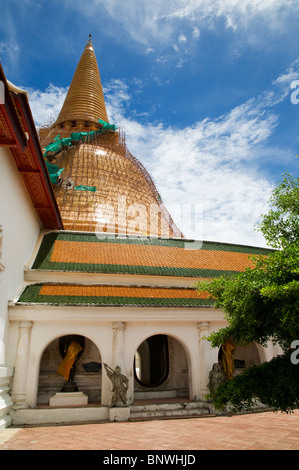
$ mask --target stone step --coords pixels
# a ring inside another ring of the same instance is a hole
[[[148,404],[144,404],[132,405],[130,408],[130,419],[150,418],[161,417],[187,417],[203,415],[207,415],[211,414],[210,408],[208,403],[200,401],[190,402],[181,403],[183,402],[171,403]]]

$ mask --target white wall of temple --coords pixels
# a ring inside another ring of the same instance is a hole
[[[1,164],[0,179],[0,291],[0,429],[9,426],[11,422],[9,414],[12,404],[11,398],[9,394],[14,363],[8,361],[8,340],[9,332],[8,309],[8,302],[19,290],[24,280],[24,267],[31,255],[40,231],[40,223],[28,194],[27,190],[17,169],[9,148],[0,147],[0,160]]]
[[[98,349],[103,363],[112,363],[112,351],[111,347],[112,341],[112,332],[111,323],[101,323],[101,325],[85,324],[78,322],[53,323],[49,322],[38,323],[37,321],[28,326],[28,335],[30,338],[30,342],[27,353],[27,362],[25,359],[25,352],[23,347],[22,357],[23,361],[18,367],[17,360],[19,351],[15,350],[16,367],[12,390],[12,394],[15,403],[21,407],[24,406],[35,407],[37,400],[37,396],[40,368],[40,364],[43,352],[50,343],[57,338],[68,335],[81,335],[90,339]],[[108,403],[110,396],[110,383],[103,373],[102,395],[101,399],[102,403]],[[15,323],[11,333],[11,345],[19,342],[21,327],[25,322]]]
[[[156,318],[163,318],[163,312],[157,312],[153,309],[123,308],[119,309],[111,308],[98,309],[91,307],[62,308],[35,306],[11,306],[10,311],[11,323],[9,347],[10,353],[10,361],[15,364],[15,374],[12,393],[16,406],[25,407],[36,407],[41,358],[47,346],[57,338],[67,335],[80,335],[84,336],[94,343],[100,354],[102,363],[106,363],[113,368],[120,366],[123,374],[127,376],[129,380],[128,402],[133,404],[135,387],[134,380],[134,359],[135,353],[142,342],[149,337],[156,335],[166,335],[173,338],[177,356],[175,376],[183,366],[187,369],[188,385],[187,383],[189,399],[200,399],[207,391],[208,375],[213,363],[217,361],[218,349],[211,349],[209,342],[199,337],[214,329],[214,322],[208,322],[206,317],[202,320],[196,321],[196,313],[192,309],[180,310],[180,317],[184,319],[187,312],[191,318],[178,321],[178,309],[168,310],[166,320],[162,322]],[[102,368],[102,378],[101,401],[102,405],[108,405],[111,397],[111,382]],[[224,321],[218,321],[218,325],[225,325]],[[115,320],[108,321],[109,316]],[[208,309],[208,313],[212,313],[212,309]],[[157,319],[149,319],[150,315]],[[185,360],[178,355],[184,355]],[[176,387],[174,380],[172,386]]]
[[[0,227],[2,230],[0,241],[0,260],[1,264],[0,281],[0,364],[7,364],[7,356],[6,358],[8,325],[7,304],[10,299],[16,294],[24,279],[24,267],[31,255],[40,231],[41,225],[22,179],[17,169],[10,150],[6,148],[0,148],[1,169],[0,174]]]
[[[205,339],[208,334],[226,325],[222,313],[211,308],[205,309],[164,309],[89,307],[16,306],[10,306],[10,362],[15,364],[15,375],[13,383],[12,394],[16,408],[35,407],[38,401],[38,387],[40,376],[40,365],[45,349],[58,338],[68,335],[78,335],[86,337],[98,351],[97,359],[113,368],[120,365],[122,373],[129,378],[129,387],[127,395],[129,405],[134,402],[136,391],[136,379],[134,371],[134,359],[137,349],[147,338],[157,335],[166,335],[170,340],[172,351],[172,371],[168,384],[170,388],[180,388],[185,378],[188,398],[195,400],[201,400],[208,391],[209,373],[214,363],[218,362],[219,348],[212,348],[210,342]],[[272,344],[268,348],[254,346],[252,358],[247,350],[237,359],[249,359],[257,358],[261,362],[271,359],[278,352]],[[111,383],[102,366],[101,375],[101,387],[99,387],[99,403],[108,407],[111,397]],[[87,356],[89,361],[95,360],[91,355]]]

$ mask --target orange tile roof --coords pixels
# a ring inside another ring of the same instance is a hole
[[[198,299],[199,295],[195,289],[183,288],[161,288],[139,287],[111,286],[105,286],[67,285],[59,285],[43,285],[40,290],[39,295],[69,296],[104,297],[124,297],[147,298],[193,298]],[[206,298],[209,296],[201,292],[200,298]]]
[[[135,245],[83,242],[72,242],[57,240],[54,244],[51,260],[52,262],[100,264],[113,264],[143,266],[179,267],[195,269],[207,269],[231,271],[241,271],[248,267],[253,267],[252,262],[246,253],[241,253],[210,250],[199,250],[195,252],[191,250],[185,250],[181,248]]]
[[[206,293],[202,292],[198,293],[195,289],[189,288],[172,288],[119,286],[56,284],[35,284],[27,286],[18,299],[18,304],[35,304],[91,306],[103,307],[106,306],[173,307],[199,307],[212,305],[213,301]]]
[[[95,234],[65,233],[50,233],[45,236],[32,269],[40,269],[64,271],[125,273],[138,274],[202,277],[209,278],[225,274],[243,271],[254,266],[250,256],[254,254],[265,256],[271,251],[265,249],[212,242],[203,242],[201,249],[185,249],[185,241],[181,239],[122,238],[112,237],[98,238]]]

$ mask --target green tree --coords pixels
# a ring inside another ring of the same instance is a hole
[[[288,412],[299,407],[299,365],[296,360],[299,356],[299,187],[299,179],[285,173],[281,182],[275,189],[270,200],[270,212],[262,216],[259,228],[262,232],[267,242],[273,249],[268,256],[252,256],[254,267],[230,277],[223,276],[209,281],[202,281],[197,284],[198,291],[207,291],[213,299],[216,308],[221,308],[229,325],[208,336],[213,347],[219,347],[229,338],[236,344],[248,345],[254,342],[265,346],[269,340],[281,346],[283,353],[269,362],[247,368],[243,373],[219,385],[210,395],[217,409],[227,405],[237,411],[249,409],[259,402],[277,410]]]

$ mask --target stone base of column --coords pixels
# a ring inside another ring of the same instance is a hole
[[[13,405],[13,409],[19,409],[28,408],[28,404],[26,402],[26,393],[15,393],[13,394],[12,395]]]
[[[130,417],[130,407],[112,407],[114,408],[109,408],[109,420],[112,421],[128,421]]]
[[[13,375],[13,368],[4,366],[0,366],[0,429],[3,429],[11,425],[11,419],[9,415],[12,408],[13,402],[12,398],[10,394],[10,382]]]

